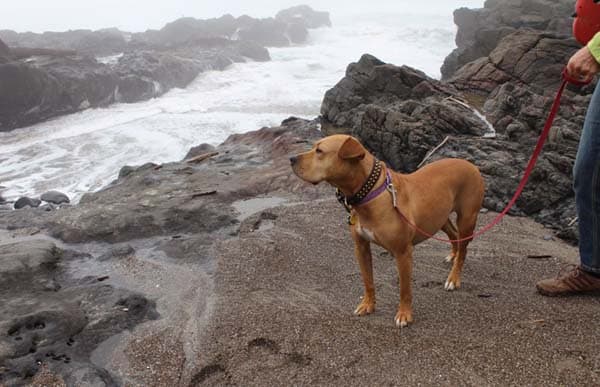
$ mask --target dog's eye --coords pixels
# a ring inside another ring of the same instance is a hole
[[[317,154],[320,154],[324,152],[319,148],[316,148],[316,150],[315,150]]]

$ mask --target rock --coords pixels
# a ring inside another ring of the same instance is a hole
[[[4,198],[0,193],[0,205],[1,205],[6,203],[6,199],[4,199]]]
[[[441,70],[443,79],[449,79],[459,69],[468,63],[489,55],[503,37],[517,30],[534,30],[540,32],[549,32],[556,36],[570,37],[572,20],[570,16],[574,8],[574,3],[569,0],[552,1],[546,0],[511,0],[505,1],[489,0],[484,3],[484,8],[475,10],[464,8],[459,9],[454,12],[454,20],[458,28],[456,39],[457,48],[447,57]]]
[[[41,200],[50,203],[59,205],[65,203],[70,203],[70,200],[68,196],[63,193],[56,191],[49,191],[41,195]]]
[[[105,29],[97,31],[83,30],[72,30],[64,32],[45,32],[41,34],[28,32],[26,33],[17,33],[13,31],[7,30],[0,31],[0,38],[3,38],[11,47],[67,50],[74,51],[88,55],[94,55],[98,56],[115,54],[125,51],[128,45],[126,38],[128,34],[117,29]]]
[[[532,31],[518,31],[505,36],[488,57],[484,57],[467,64],[458,70],[448,81],[457,88],[473,93],[490,93],[499,86],[510,81],[517,81],[533,87],[544,89],[556,89],[561,81],[560,74],[571,55],[579,49],[579,45],[573,38],[560,38],[544,33]]]
[[[63,251],[50,241],[42,240],[23,240],[8,244],[0,244],[0,290],[3,301],[0,305],[0,385],[24,385],[44,365],[51,374],[60,375],[68,384],[77,385],[100,381],[106,385],[116,385],[114,379],[106,370],[93,365],[90,359],[91,352],[102,342],[123,331],[132,329],[138,324],[156,318],[155,304],[142,295],[123,289],[119,289],[97,281],[82,283],[64,271],[60,261],[79,259],[79,266],[85,254]],[[122,307],[126,307],[130,310],[125,314]]]
[[[11,57],[11,53],[9,48],[0,38],[0,64],[5,63],[9,61]]]
[[[205,154],[212,152],[214,152],[216,148],[213,146],[205,143],[191,148],[183,159],[183,160],[187,160],[200,155]]]
[[[238,200],[252,198],[260,194],[279,190],[302,191],[309,189],[314,196],[320,192],[312,187],[308,187],[289,173],[289,154],[304,149],[306,142],[319,137],[318,122],[292,118],[284,121],[281,126],[232,136],[215,150],[220,154],[197,165],[184,162],[171,163],[160,166],[151,163],[138,167],[123,167],[117,180],[102,190],[84,195],[78,205],[56,211],[32,215],[15,211],[0,217],[0,226],[12,228],[38,226],[47,230],[53,236],[70,243],[97,241],[119,243],[162,235],[194,234],[206,243],[235,232],[239,224],[238,212],[232,205]],[[103,258],[112,259],[113,252]]]
[[[308,29],[330,24],[328,14],[303,6],[280,12],[278,18],[255,19],[247,16],[238,18],[228,15],[215,19],[200,20],[192,18],[182,18],[166,25],[160,30],[131,34],[115,29],[36,33],[18,33],[7,30],[0,31],[0,36],[12,45],[12,49],[0,42],[0,132],[34,124],[59,115],[72,113],[89,108],[103,107],[116,102],[133,103],[157,97],[174,88],[184,88],[201,73],[208,70],[224,70],[233,63],[251,61],[270,61],[268,50],[263,46],[284,46],[305,43],[308,36]],[[111,60],[99,57],[113,55]]]
[[[26,63],[16,62],[0,66],[0,82],[3,86],[0,90],[0,131],[4,131],[38,122],[60,114],[71,113],[79,110],[84,106],[104,106],[114,101],[114,93],[118,84],[118,78],[108,67],[97,63],[94,59],[80,57],[72,58],[56,58],[42,57],[34,61]]]
[[[298,23],[298,22],[308,28],[331,27],[332,23],[328,12],[321,12],[313,10],[309,5],[301,5],[293,7],[277,12],[276,19],[283,21],[290,24]]]
[[[25,244],[19,243],[4,244],[0,245],[0,276],[13,275],[17,272],[24,271],[37,270],[41,268],[49,268],[55,266],[62,256],[62,251],[56,247],[54,243],[44,240],[32,240]]]
[[[113,248],[108,252],[102,255],[97,259],[100,261],[107,261],[114,258],[123,258],[130,255],[134,254],[135,250],[132,246],[127,244],[127,245],[118,246]]]
[[[288,46],[291,41],[287,34],[288,24],[270,17],[266,19],[255,20],[240,28],[238,32],[240,39],[251,41],[268,47],[281,47]]]
[[[203,20],[188,17],[179,19],[173,22],[167,24],[160,30],[155,33],[147,34],[137,34],[132,38],[148,42],[149,41],[155,44],[168,45],[180,45],[186,43],[194,42],[194,40],[218,37],[223,38],[231,38],[238,28],[236,19],[230,15],[225,15],[219,18]]]
[[[407,100],[421,99],[428,103],[427,97],[433,97],[440,99],[457,94],[455,89],[428,77],[424,73],[406,66],[399,67],[387,64],[370,55],[363,55],[358,62],[349,65],[345,77],[333,88],[326,92],[321,108],[321,112],[326,124],[332,124],[337,127],[344,128],[360,128],[364,113],[371,108],[371,117],[376,119],[374,109],[380,107],[403,103],[403,114],[412,115],[414,111],[421,112],[428,107],[424,105],[419,106],[415,103],[404,103]],[[447,106],[454,106],[451,102]]]
[[[40,206],[41,202],[42,201],[38,199],[34,199],[26,197],[20,197],[14,204],[14,209],[21,209],[28,206],[34,208],[36,208]]]
[[[30,125],[58,115],[70,113],[91,107],[101,107],[116,102],[136,102],[160,96],[174,87],[183,88],[195,79],[199,73],[209,70],[222,70],[234,62],[243,62],[249,58],[257,60],[269,60],[268,52],[263,48],[249,42],[235,42],[224,39],[197,40],[194,46],[178,48],[173,51],[136,51],[123,55],[115,66],[99,63],[94,58],[75,56],[44,56],[24,61],[0,65],[0,131],[6,131],[19,127]]]

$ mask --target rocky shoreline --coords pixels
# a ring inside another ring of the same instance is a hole
[[[184,18],[168,24],[160,30],[150,30],[143,33],[130,33],[112,29],[93,31],[83,30],[58,33],[48,32],[41,34],[0,31],[0,132],[30,125],[61,115],[120,102],[131,103],[158,97],[173,88],[184,88],[201,73],[210,70],[223,70],[233,63],[271,60],[267,48],[305,43],[310,29],[331,26],[328,12],[317,12],[306,6],[298,6],[279,12],[275,18],[257,19],[246,16],[235,18],[229,14],[217,19],[203,20]]]
[[[463,290],[447,294],[442,285],[449,268],[442,262],[449,246],[430,241],[416,248],[414,277],[416,321],[408,330],[395,330],[392,319],[398,298],[394,260],[381,249],[374,249],[378,311],[367,319],[350,316],[362,292],[343,209],[335,201],[332,187],[307,185],[290,172],[288,157],[304,150],[324,134],[346,132],[356,135],[380,158],[404,173],[439,157],[461,157],[474,161],[486,176],[486,207],[492,211],[480,215],[479,226],[486,224],[512,195],[539,131],[557,81],[553,74],[577,47],[573,40],[552,32],[564,18],[537,23],[544,0],[518,1],[524,28],[515,25],[484,54],[449,72],[443,81],[433,80],[418,70],[386,64],[367,54],[349,66],[345,77],[325,95],[320,120],[287,119],[280,126],[232,136],[217,147],[198,145],[180,162],[123,167],[115,181],[102,190],[84,195],[77,205],[8,210],[0,206],[0,385],[131,385],[160,386],[321,384],[528,385],[544,380],[547,385],[594,385],[600,383],[598,348],[587,328],[600,318],[597,297],[550,300],[534,293],[534,281],[555,274],[563,264],[576,262],[576,249],[556,237],[576,241],[570,175],[579,132],[591,88],[570,90],[533,178],[513,214],[495,229],[473,243],[465,268]],[[460,37],[479,27],[472,22],[485,19],[487,27],[507,28],[500,21],[518,2],[487,1],[483,10],[455,12]],[[429,159],[429,151],[444,143]]]

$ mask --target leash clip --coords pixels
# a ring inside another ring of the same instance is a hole
[[[393,207],[396,208],[397,208],[397,192],[392,182],[391,182],[387,185],[386,189],[391,193],[393,202]]]

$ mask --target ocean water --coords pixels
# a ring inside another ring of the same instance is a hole
[[[6,133],[0,133],[0,186],[4,186],[2,196],[13,200],[22,195],[34,197],[52,189],[62,191],[77,201],[83,193],[100,189],[114,179],[122,166],[152,162],[159,163],[181,160],[190,148],[201,143],[219,144],[231,134],[255,130],[261,127],[277,125],[286,117],[295,116],[312,119],[318,116],[323,95],[343,77],[348,64],[358,60],[363,53],[370,53],[387,62],[415,67],[439,79],[441,63],[454,47],[455,28],[450,7],[440,10],[430,9],[414,13],[402,12],[396,13],[331,16],[334,27],[311,30],[309,44],[299,46],[270,49],[272,61],[264,63],[249,62],[231,65],[226,71],[202,73],[187,89],[175,89],[160,98],[134,104],[119,104],[101,109],[91,109]]]

